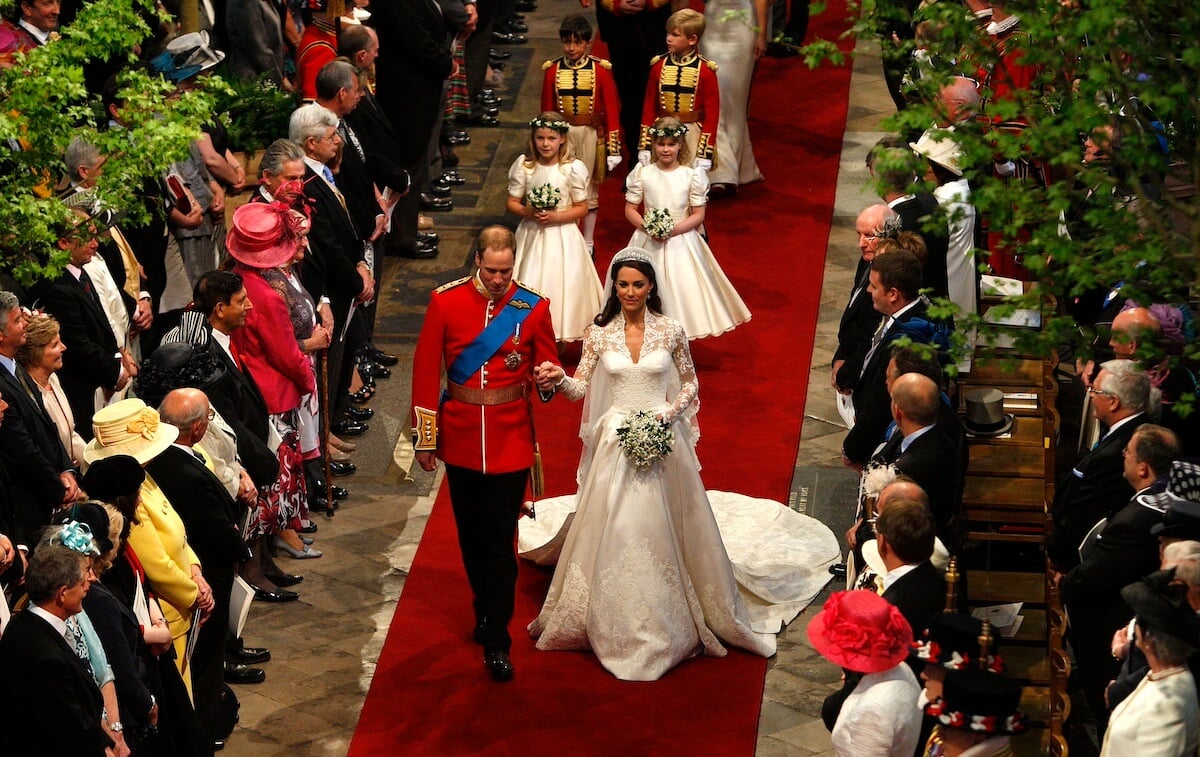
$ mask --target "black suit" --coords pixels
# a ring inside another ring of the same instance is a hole
[[[925,301],[918,300],[889,325],[878,347],[865,360],[862,371],[853,390],[852,397],[856,416],[855,425],[848,433],[843,444],[843,452],[848,459],[859,464],[865,464],[883,439],[884,434],[892,419],[890,398],[886,384],[886,371],[890,356],[890,345],[900,334],[904,325],[917,319],[927,319]]]
[[[101,694],[84,662],[78,657],[60,633],[46,621],[29,611],[14,614],[0,641],[0,670],[4,671],[6,682],[0,689],[0,709],[10,726],[5,738],[13,748],[20,743],[34,746],[34,753],[52,755],[104,755],[111,742],[101,725],[103,704]]]
[[[205,390],[211,404],[235,433],[240,461],[257,487],[268,486],[275,481],[279,473],[277,456],[267,445],[269,420],[266,403],[252,376],[237,366],[222,347],[210,335],[207,346],[211,356],[225,367],[225,374]]]
[[[945,608],[946,585],[945,578],[927,559],[891,584],[881,596],[898,608],[913,629],[914,638],[919,637],[928,626],[931,618]]]
[[[1078,547],[1086,534],[1101,518],[1108,517],[1128,502],[1133,494],[1132,488],[1123,477],[1123,452],[1134,431],[1147,420],[1144,414],[1139,414],[1102,438],[1095,448],[1080,458],[1072,469],[1058,485],[1052,511],[1054,528],[1047,541],[1047,553],[1060,571],[1066,571],[1079,563]]]
[[[218,701],[223,680],[225,642],[228,629],[229,605],[237,563],[244,557],[245,549],[236,524],[238,508],[220,481],[193,453],[172,445],[146,465],[147,472],[160,487],[186,527],[189,544],[200,559],[205,578],[211,586],[216,605],[212,615],[201,629],[190,663],[196,713],[203,729],[214,739],[224,736],[218,725]]]
[[[839,387],[849,388],[855,385],[861,372],[863,361],[869,349],[873,334],[878,326],[881,314],[875,310],[867,288],[869,281],[870,263],[860,258],[855,275],[855,283],[849,300],[840,319],[838,331],[838,345],[833,358],[834,362],[841,360],[845,361],[836,378]]]
[[[373,94],[364,90],[362,98],[356,108],[343,119],[355,132],[367,156],[367,168],[376,186],[390,188],[395,194],[404,194],[410,189],[411,180],[407,171],[399,161],[400,149],[398,138],[390,120],[380,107]]]
[[[938,536],[952,553],[956,551],[959,535],[954,532],[959,514],[968,452],[966,446],[960,443],[961,425],[946,427],[940,420],[934,427],[913,441],[902,454],[899,450],[899,442],[895,444],[894,455],[885,456],[884,462],[894,463],[897,469],[915,480],[928,495]]]
[[[64,271],[56,280],[39,282],[33,290],[47,311],[59,321],[62,341],[68,348],[63,355],[63,368],[57,373],[75,419],[75,430],[86,440],[91,440],[93,435],[91,418],[95,411],[95,389],[115,389],[121,370],[118,344],[108,317],[95,294],[88,294],[83,283],[68,271]]]
[[[18,365],[16,370],[33,392],[32,396],[6,368],[0,365],[0,391],[9,407],[0,426],[0,464],[7,470],[11,500],[9,517],[14,518],[13,528],[18,540],[24,541],[32,537],[36,529],[49,524],[51,514],[62,502],[65,490],[59,475],[74,467],[58,436],[57,429],[43,409],[40,393],[27,373]]]

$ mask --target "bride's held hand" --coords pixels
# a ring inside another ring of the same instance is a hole
[[[561,367],[549,361],[544,361],[535,368],[535,381],[539,390],[545,392],[551,391],[565,376],[565,372]]]

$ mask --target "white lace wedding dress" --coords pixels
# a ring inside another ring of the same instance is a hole
[[[647,312],[643,348],[635,361],[624,341],[624,318],[620,313],[605,327],[591,327],[585,335],[583,356],[575,376],[564,383],[563,392],[573,400],[588,395],[581,432],[585,447],[578,474],[579,495],[539,501],[537,521],[521,518],[519,546],[523,556],[558,565],[544,607],[528,628],[541,650],[592,650],[606,669],[623,680],[654,680],[693,655],[725,656],[727,643],[767,657],[775,653],[775,633],[807,604],[828,579],[827,566],[839,557],[836,539],[825,526],[773,502],[716,491],[717,517],[702,484],[694,448],[696,438],[697,382],[684,331],[676,321]],[[615,431],[629,412],[651,410],[670,420],[675,439],[671,453],[646,471],[639,471],[624,458]],[[732,542],[744,558],[732,564],[725,545]]]

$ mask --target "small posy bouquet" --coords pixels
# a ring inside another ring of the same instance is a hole
[[[643,218],[643,228],[647,234],[653,238],[661,240],[668,238],[675,226],[675,222],[669,210],[665,208],[652,208],[647,210]]]
[[[646,411],[637,411],[631,413],[624,418],[617,430],[618,441],[624,454],[638,470],[645,470],[670,453],[673,435],[667,424],[655,417],[653,413]]]
[[[527,201],[529,205],[539,211],[552,210],[557,207],[561,199],[561,191],[551,184],[547,183],[530,190],[527,196]]]

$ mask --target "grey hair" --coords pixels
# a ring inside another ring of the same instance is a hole
[[[4,290],[0,290],[0,336],[6,335],[5,329],[7,324],[9,314],[12,310],[20,307],[20,302],[16,295]]]
[[[1132,360],[1124,359],[1105,361],[1100,367],[1109,375],[1100,390],[1109,393],[1118,399],[1122,407],[1135,413],[1145,411],[1149,405],[1150,391],[1150,383],[1145,371]]]
[[[71,139],[64,153],[64,160],[70,180],[77,182],[83,179],[78,169],[95,165],[100,160],[100,150],[82,137],[77,135]]]
[[[26,571],[26,590],[32,603],[39,605],[51,599],[60,588],[73,586],[81,581],[85,573],[85,556],[66,547],[46,544],[37,548],[30,559]]]
[[[315,79],[315,86],[317,97],[321,100],[331,100],[337,97],[339,91],[343,89],[349,90],[358,79],[358,72],[352,63],[341,59],[334,59],[321,68]]]
[[[1144,648],[1151,648],[1152,653],[1162,665],[1170,667],[1184,665],[1197,647],[1194,645],[1167,633],[1162,629],[1142,624],[1142,643]]]
[[[321,138],[325,136],[325,131],[330,128],[337,128],[339,121],[338,117],[330,110],[316,103],[310,103],[296,109],[292,114],[289,121],[289,139],[303,146],[309,138]]]
[[[260,178],[269,172],[272,176],[279,176],[284,172],[283,164],[304,159],[305,154],[302,146],[289,139],[277,139],[266,148],[260,164]]]
[[[1162,566],[1175,568],[1175,578],[1190,587],[1200,586],[1200,542],[1193,540],[1185,540],[1168,544],[1163,551]]]

